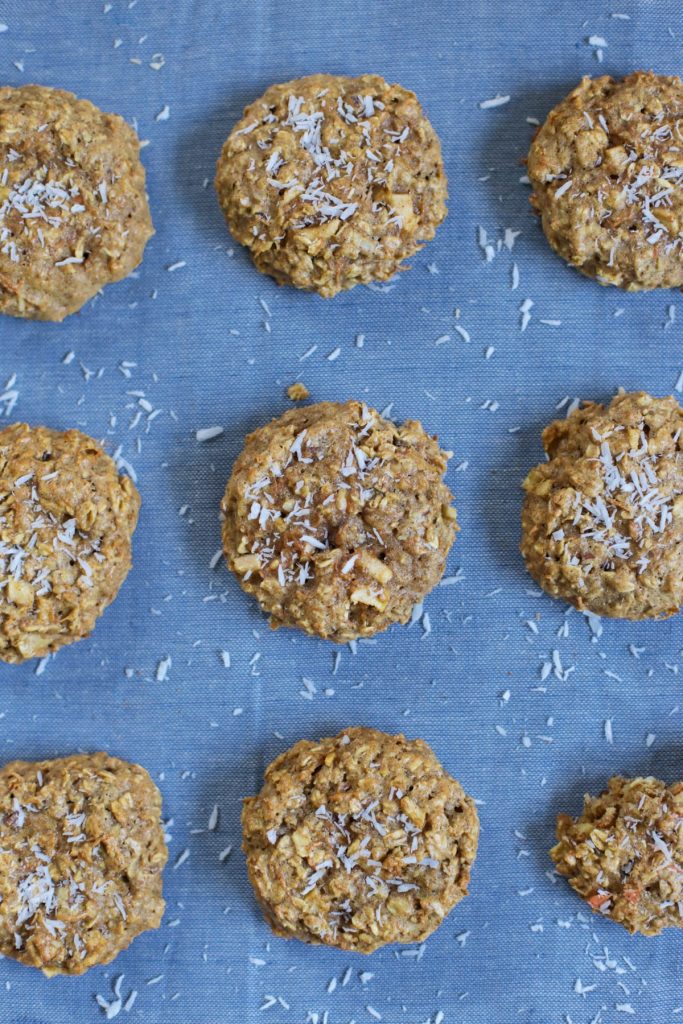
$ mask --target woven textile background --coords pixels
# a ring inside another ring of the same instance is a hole
[[[73,1024],[106,1018],[94,995],[111,1002],[119,974],[121,996],[139,995],[118,1019],[158,1024],[373,1024],[461,1024],[665,1022],[683,1019],[681,934],[643,940],[589,914],[563,881],[552,879],[548,854],[558,810],[578,811],[583,790],[599,790],[614,771],[681,777],[683,646],[680,620],[641,625],[593,622],[538,593],[518,556],[520,481],[541,455],[540,429],[577,397],[608,399],[617,386],[671,394],[683,367],[676,293],[624,294],[581,278],[552,254],[529,207],[522,163],[534,125],[584,74],[622,74],[639,67],[676,74],[683,60],[683,27],[677,0],[500,3],[495,0],[290,0],[0,0],[0,79],[12,85],[33,82],[65,87],[137,123],[156,230],[139,271],[59,326],[1,319],[0,374],[19,395],[10,417],[62,428],[77,426],[122,452],[136,472],[143,499],[133,572],[90,639],[62,651],[37,674],[35,664],[0,668],[0,742],[4,760],[103,749],[145,765],[162,789],[172,839],[165,883],[167,910],[161,930],[142,936],[109,968],[51,981],[11,961],[0,962],[0,1021],[16,1024]],[[462,527],[442,586],[426,602],[428,617],[348,650],[288,632],[274,633],[214,555],[220,545],[218,504],[245,433],[288,407],[284,389],[303,379],[315,400],[360,397],[398,418],[417,417],[455,453],[448,472]],[[367,958],[273,939],[254,904],[239,847],[240,798],[257,790],[267,761],[299,738],[329,735],[352,723],[423,737],[480,803],[482,834],[470,895],[423,948],[391,948]],[[226,232],[211,184],[219,148],[244,105],[271,83],[320,70],[343,73],[377,72],[416,91],[441,138],[450,185],[450,217],[391,290],[356,289],[331,301],[279,287],[258,273]],[[210,425],[225,427],[218,439],[200,444],[194,432]],[[215,803],[221,812],[216,831],[206,830]],[[161,412],[148,420],[139,398]],[[499,94],[510,102],[481,107]],[[523,333],[521,306],[532,314]]]

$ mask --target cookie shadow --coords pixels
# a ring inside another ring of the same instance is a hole
[[[263,784],[266,768],[279,755],[300,739],[318,740],[321,736],[336,735],[347,723],[336,720],[321,720],[317,727],[309,728],[302,735],[295,723],[296,736],[279,738],[273,735],[253,745],[249,744],[227,763],[219,767],[201,789],[198,804],[199,824],[211,821],[215,806],[219,808],[215,828],[207,831],[204,842],[196,844],[195,864],[213,894],[218,883],[219,898],[238,913],[248,912],[251,924],[264,923],[248,877],[245,858],[242,849],[242,835],[241,816],[244,799],[258,794]]]
[[[248,254],[229,232],[213,186],[217,163],[223,145],[234,126],[241,117],[245,106],[265,90],[267,83],[257,86],[253,89],[227,96],[222,102],[207,110],[190,131],[180,135],[176,141],[174,159],[178,187],[192,213],[207,244],[219,248],[225,247],[234,250],[234,259],[250,263]]]
[[[224,433],[208,442],[188,441],[171,446],[167,469],[173,503],[178,508],[188,506],[187,514],[182,517],[181,542],[195,570],[206,582],[207,589],[221,596],[228,606],[233,602],[240,602],[247,617],[247,629],[269,632],[268,619],[252,596],[244,593],[222,556],[218,559],[218,552],[222,547],[220,507],[235,461],[243,449],[246,436],[292,407],[283,392],[281,396],[264,395],[250,410],[248,416],[238,415],[231,421],[228,405],[205,410],[206,422],[225,424]],[[278,630],[283,638],[297,640],[297,633],[292,630]]]
[[[523,230],[524,256],[535,262],[553,260],[560,278],[563,270],[573,277],[577,272],[551,251],[542,229],[540,219],[530,205],[531,187],[518,180],[527,173],[526,159],[538,126],[526,122],[527,117],[536,118],[541,126],[549,112],[577,85],[579,80],[553,79],[539,81],[523,91],[514,95],[504,109],[506,117],[493,119],[484,134],[480,152],[480,162],[477,172],[482,182],[482,191],[488,223],[510,225]]]
[[[489,544],[498,563],[508,578],[521,585],[536,586],[528,574],[520,551],[521,533],[521,515],[524,498],[522,483],[530,469],[544,459],[541,437],[541,432],[550,420],[524,421],[519,431],[512,435],[512,447],[505,447],[490,464],[487,475],[482,480],[482,492],[476,497],[479,507],[490,510],[489,514],[482,517]]]
[[[526,570],[520,547],[522,536],[521,516],[525,496],[523,482],[530,470],[547,460],[541,439],[543,431],[552,421],[565,419],[568,405],[561,409],[553,408],[544,419],[525,420],[518,431],[512,435],[512,448],[508,447],[491,463],[482,494],[477,495],[480,507],[493,511],[484,517],[486,532],[495,556],[506,573],[510,573],[515,581],[536,589],[538,586]],[[584,383],[577,386],[578,394],[570,396],[570,401],[577,399],[608,405],[616,392],[616,388],[608,392],[596,389],[588,367]]]

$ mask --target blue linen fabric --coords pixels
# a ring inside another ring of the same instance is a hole
[[[368,1024],[479,1024],[674,1021],[682,1003],[680,934],[638,939],[589,913],[563,880],[554,879],[548,855],[557,811],[579,812],[583,792],[600,790],[611,773],[653,773],[668,780],[681,776],[681,623],[594,622],[537,592],[518,554],[521,479],[541,457],[540,430],[575,398],[608,399],[618,386],[671,394],[683,367],[676,293],[624,294],[584,279],[552,254],[529,207],[523,163],[534,125],[583,76],[650,68],[676,74],[683,54],[678,2],[614,0],[614,4],[537,0],[502,5],[490,0],[412,2],[155,0],[0,0],[2,81],[64,86],[138,125],[156,232],[138,271],[60,325],[1,319],[0,375],[19,396],[9,418],[92,433],[134,466],[143,500],[132,574],[90,639],[62,651],[45,665],[0,666],[0,739],[3,761],[101,749],[145,765],[163,791],[172,857],[165,875],[166,915],[160,930],[142,936],[109,967],[54,981],[7,959],[0,964],[0,1020],[14,1024],[67,1024],[104,1019],[117,978],[123,1002],[138,995],[118,1019],[158,1024]],[[219,500],[245,433],[286,409],[285,387],[301,378],[317,400],[359,397],[398,418],[417,417],[455,453],[448,472],[462,527],[442,586],[424,603],[428,617],[350,650],[285,631],[274,633],[219,560]],[[469,895],[424,947],[389,948],[368,958],[272,938],[254,903],[239,848],[241,798],[258,790],[266,763],[296,740],[335,733],[352,723],[423,737],[480,804],[483,833]],[[449,219],[389,291],[358,288],[331,301],[275,286],[228,236],[211,184],[219,148],[244,106],[269,84],[317,71],[380,74],[415,90],[441,138],[450,185]],[[212,441],[198,442],[195,431],[215,425],[225,430]],[[217,828],[207,830],[214,804],[220,809]],[[494,107],[480,104],[499,95],[510,100]],[[161,412],[150,419],[139,398]],[[531,317],[523,332],[521,304]]]

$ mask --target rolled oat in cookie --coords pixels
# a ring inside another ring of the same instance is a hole
[[[131,566],[131,538],[137,522],[140,497],[130,478],[119,474],[115,464],[97,442],[76,430],[60,431],[18,423],[0,431],[0,660],[15,662],[45,656],[91,632],[98,617],[116,596]]]
[[[215,188],[229,227],[236,240],[249,248],[257,268],[283,283],[330,297],[355,285],[387,280],[402,268],[401,264],[431,239],[446,214],[447,189],[439,142],[415,95],[398,85],[390,85],[377,75],[353,77],[319,74],[269,87],[260,99],[250,104],[226,141],[218,161]]]
[[[541,217],[544,233],[557,253],[587,276],[629,290],[683,287],[683,84],[680,78],[637,71],[619,81],[607,76],[592,80],[588,77],[552,110],[533,141],[528,158],[528,173],[533,189],[532,203]]]
[[[163,914],[162,871],[168,857],[161,820],[161,796],[146,770],[103,753],[84,754],[34,763],[15,760],[0,770],[0,953],[42,970],[46,975],[83,973],[92,966],[109,963],[142,932],[159,926]]]
[[[76,98],[72,93],[42,86],[0,87],[0,313],[33,319],[60,321],[78,309],[108,283],[124,278],[140,263],[144,248],[153,231],[145,190],[145,173],[139,158],[139,143],[135,133],[120,116],[104,113],[88,101]]]
[[[278,935],[367,954],[389,943],[415,943],[427,938],[465,895],[477,849],[479,826],[476,808],[459,783],[444,770],[425,741],[389,735],[370,728],[356,727],[316,743],[304,740],[276,758],[266,770],[264,786],[258,796],[245,799],[242,816],[243,843],[250,880],[268,923]]]
[[[532,469],[523,483],[526,494],[522,515],[522,550],[529,572],[548,593],[598,615],[631,619],[664,618],[677,612],[683,603],[683,409],[673,397],[656,398],[644,392],[618,393],[607,406],[588,401],[564,420],[551,423],[543,432],[543,444],[549,460]]]
[[[407,622],[413,609],[440,580],[457,528],[451,493],[443,481],[448,456],[415,420],[397,426],[361,402],[325,402],[291,410],[247,437],[243,451],[236,462],[223,499],[223,546],[228,563],[245,591],[253,594],[270,617],[272,627],[291,626],[337,642],[370,636],[396,622]]]
[[[568,879],[571,886],[595,911],[619,923],[630,932],[653,936],[668,927],[683,928],[683,783],[668,785],[652,777],[628,779],[616,776],[610,779],[608,789],[596,797],[585,795],[583,813],[576,819],[560,814],[557,823],[557,844],[550,852],[557,871]]]

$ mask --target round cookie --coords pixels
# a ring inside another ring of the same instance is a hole
[[[562,421],[551,422],[541,437],[549,460],[532,469],[523,484],[526,494],[522,515],[522,551],[530,574],[547,593],[598,615],[630,619],[662,618],[673,614],[683,605],[683,410],[673,397],[655,398],[643,392],[617,394],[607,406],[587,402]]]
[[[318,742],[302,741],[275,759],[267,769],[261,794],[245,800],[242,816],[243,842],[249,876],[267,921],[277,935],[367,954],[390,942],[415,943],[427,938],[465,895],[477,849],[479,826],[476,808],[459,783],[444,770],[425,741],[390,735],[359,726]]]
[[[609,789],[596,797],[585,795],[583,813],[576,821],[567,815],[558,815],[557,828],[558,843],[550,852],[557,871],[568,879],[571,886],[595,911],[619,923],[630,932],[653,936],[667,927],[683,927],[680,909],[683,903],[683,782],[668,786],[653,777],[627,779],[613,776],[609,782]]]
[[[606,76],[592,80],[587,78],[551,111],[530,147],[527,170],[534,191],[532,203],[540,215],[546,237],[557,253],[589,277],[630,290],[683,287],[683,156],[680,145],[683,113],[683,84],[679,78],[636,72],[619,81]]]
[[[273,628],[284,625],[339,642],[370,636],[396,622],[407,622],[414,606],[438,583],[457,529],[451,494],[442,479],[448,456],[415,420],[397,426],[358,401],[342,403],[325,402],[291,410],[247,437],[243,451],[236,462],[223,499],[223,545],[227,561],[246,591],[253,594],[270,617]]]
[[[141,498],[129,477],[119,475],[114,463],[97,442],[76,430],[60,431],[18,423],[0,431],[0,660],[15,662],[46,655],[89,634],[98,617],[114,599],[131,566],[131,538],[136,525]]]
[[[161,821],[161,796],[145,769],[102,753],[79,755],[35,763],[15,761],[0,770],[0,953],[42,970],[46,975],[82,973],[91,967],[111,962],[140,932],[159,927],[163,913],[162,870],[168,858]]]
[[[401,268],[401,264],[431,239],[446,214],[447,187],[439,141],[414,94],[398,85],[390,85],[377,75],[350,77],[319,74],[269,87],[262,97],[248,106],[224,145],[217,166],[215,188],[232,235],[250,250],[257,268],[282,283],[330,297],[355,285],[390,279]]]
[[[41,86],[0,87],[0,313],[33,319],[60,321],[80,308],[106,284],[125,278],[140,262],[146,242],[154,234],[145,191],[145,173],[139,158],[139,144],[136,134],[119,115],[105,114],[88,101],[78,99],[69,92]]]

